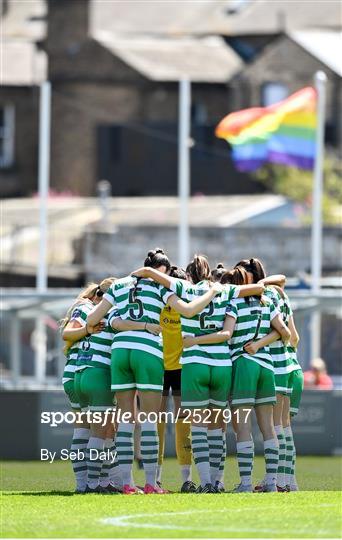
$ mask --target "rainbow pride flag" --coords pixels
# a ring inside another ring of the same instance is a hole
[[[315,140],[317,119],[316,110],[316,90],[311,87],[306,87],[290,96],[286,99],[271,106],[251,108],[232,113],[222,119],[216,128],[215,133],[217,137],[225,139],[232,146],[232,157],[238,170],[248,172],[255,171],[266,162],[281,164],[309,170],[313,169],[315,157]]]

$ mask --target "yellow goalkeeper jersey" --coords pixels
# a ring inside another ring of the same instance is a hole
[[[181,364],[179,363],[183,348],[180,317],[179,313],[172,309],[170,306],[166,306],[162,311],[160,317],[160,324],[162,328],[163,344],[164,370],[174,370],[181,369]]]

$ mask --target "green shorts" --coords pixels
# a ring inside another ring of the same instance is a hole
[[[263,367],[254,361],[243,357],[240,357],[233,362],[233,376],[232,407],[267,405],[266,404],[272,405],[276,404],[274,372],[267,368]]]
[[[291,385],[292,391],[290,399],[290,412],[291,416],[295,416],[298,412],[302,394],[304,385],[304,380],[303,371],[300,369],[290,372],[290,380],[289,384]]]
[[[198,363],[189,363],[183,365],[181,379],[181,403],[182,407],[191,408],[205,408],[209,406],[217,408],[226,408],[228,402],[228,398],[231,386],[232,370],[232,366],[214,366]]]
[[[74,388],[82,410],[87,409],[91,411],[103,411],[114,407],[114,395],[110,388],[110,370],[105,368],[98,368],[88,367],[80,371],[75,371],[75,377]]]
[[[163,360],[149,353],[140,350],[132,349],[124,349],[116,348],[112,350],[111,371],[111,390],[117,392],[135,389],[142,391],[162,392],[163,388],[163,379],[164,373]]]
[[[290,377],[291,373],[277,374],[275,373],[274,378],[275,376],[275,385],[276,393],[284,395],[290,396],[292,392],[292,387],[290,387]]]
[[[69,400],[70,405],[73,410],[81,410],[81,407],[74,389],[74,380],[67,380],[63,385],[64,391],[67,396]]]

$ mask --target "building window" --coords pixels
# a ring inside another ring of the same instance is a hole
[[[0,106],[0,168],[6,168],[10,167],[13,163],[14,159],[14,135],[15,123],[14,106],[10,105],[6,105],[4,106]]]
[[[265,83],[262,87],[262,92],[261,98],[263,106],[269,106],[279,102],[285,99],[289,96],[289,92],[287,86],[284,84],[276,82]]]

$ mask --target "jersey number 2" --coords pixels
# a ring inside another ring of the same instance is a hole
[[[142,318],[143,314],[143,306],[142,301],[136,298],[136,296],[137,292],[141,290],[141,288],[137,287],[138,288],[130,289],[129,294],[129,304],[134,304],[134,307],[130,308],[129,311],[129,315],[132,320],[138,320]],[[136,315],[135,311],[137,310],[139,311]]]
[[[214,306],[213,302],[210,302],[206,309],[202,312],[201,313],[199,318],[201,331],[202,330],[216,329],[216,325],[215,322],[214,322],[207,324],[206,319],[208,317],[212,316],[214,312]]]

